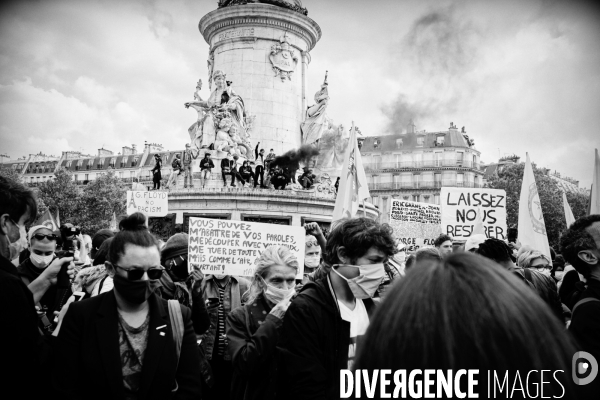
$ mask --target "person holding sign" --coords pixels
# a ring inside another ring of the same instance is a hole
[[[231,386],[231,399],[250,400],[268,400],[276,398],[277,360],[277,348],[284,316],[290,304],[290,299],[295,293],[295,279],[300,265],[296,257],[286,246],[269,246],[256,261],[256,266],[246,305],[233,310],[227,318],[227,338],[229,342],[228,351],[231,356],[234,371]]]
[[[283,324],[283,331],[280,337],[279,391],[286,394],[286,399],[329,398],[339,398],[340,380],[340,369],[351,369],[356,351],[369,325],[370,316],[374,310],[373,298],[385,274],[384,262],[397,251],[391,228],[387,223],[382,225],[368,218],[356,218],[341,221],[330,233],[324,254],[324,261],[328,266],[318,268],[322,278],[305,284],[288,309]]]

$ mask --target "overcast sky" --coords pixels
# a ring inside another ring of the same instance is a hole
[[[419,130],[435,131],[447,129],[451,121],[467,130],[486,162],[497,161],[499,156],[515,153],[524,157],[527,150],[534,162],[580,180],[587,187],[591,182],[594,146],[600,148],[600,12],[590,3],[567,1],[458,1],[302,0],[310,15],[321,27],[324,36],[311,53],[313,59],[309,67],[309,98],[319,89],[325,70],[329,70],[330,117],[348,127],[353,119],[365,136],[402,132],[411,117]],[[94,155],[101,146],[118,152],[123,145],[143,145],[144,141],[163,143],[167,149],[182,149],[197,113],[182,106],[191,99],[198,77],[206,83],[208,46],[198,31],[199,18],[216,8],[216,0],[177,0],[61,1],[57,0],[6,2],[0,8],[0,152],[15,158],[31,153],[59,154],[65,150],[80,150]],[[202,97],[210,95],[205,84]]]

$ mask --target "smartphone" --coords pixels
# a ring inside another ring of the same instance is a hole
[[[215,307],[219,305],[219,298],[210,298],[206,300],[206,308]]]
[[[75,297],[74,302],[76,302],[81,300],[85,297],[86,293],[81,291],[78,291],[73,293],[74,299]],[[58,323],[58,314],[54,319],[54,323]]]

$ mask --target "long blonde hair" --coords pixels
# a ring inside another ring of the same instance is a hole
[[[256,265],[250,288],[248,290],[244,295],[248,299],[245,303],[253,303],[259,295],[261,295],[263,291],[263,279],[267,274],[270,267],[280,265],[292,268],[297,272],[299,267],[299,264],[296,256],[287,247],[279,245],[272,245],[265,249],[256,261]]]

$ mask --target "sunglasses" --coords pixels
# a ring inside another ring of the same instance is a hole
[[[152,280],[160,279],[164,271],[164,268],[152,268],[147,270],[139,269],[126,269],[115,264],[111,264],[116,268],[119,268],[127,273],[127,278],[134,281],[141,280],[144,274],[147,273],[149,279]]]
[[[56,241],[58,238],[58,236],[54,234],[46,234],[36,233],[38,234],[34,234],[32,237],[39,241],[43,240],[46,238],[51,241]]]

